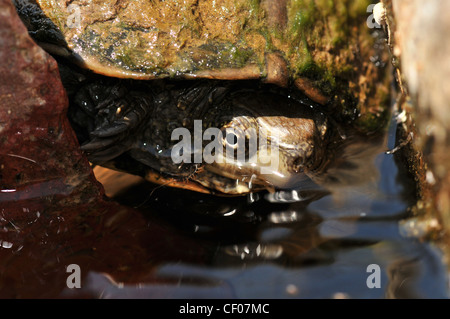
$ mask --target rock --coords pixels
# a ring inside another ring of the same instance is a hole
[[[435,0],[424,1],[414,0],[383,0],[387,15],[387,28],[390,35],[391,49],[395,63],[398,68],[399,81],[403,94],[399,101],[401,109],[404,113],[403,140],[407,140],[411,138],[409,163],[411,171],[417,181],[420,200],[416,209],[432,215],[437,214],[442,224],[442,228],[447,232],[450,228],[450,198],[450,114],[449,110],[450,92],[450,39],[447,34],[450,27],[450,21],[447,14],[450,10],[450,2]]]
[[[79,217],[91,214],[103,203],[103,189],[94,179],[89,163],[80,151],[79,145],[66,117],[68,103],[66,94],[60,80],[56,62],[30,39],[26,29],[17,15],[15,8],[9,0],[0,0],[0,91],[0,274],[0,295],[4,297],[33,297],[58,294],[63,280],[51,285],[52,278],[66,278],[65,267],[56,262],[75,247],[62,249],[69,239],[77,236],[81,230],[94,227]]]
[[[86,204],[101,197],[103,190],[95,180],[88,162],[81,152],[79,145],[66,117],[68,102],[65,91],[61,83],[56,62],[32,40],[10,1],[1,0],[0,5],[0,58],[2,62],[0,70],[0,199],[2,203],[1,214],[5,218],[12,214],[16,217],[24,212],[16,210],[18,200],[37,201],[44,209],[58,205],[58,196],[71,195],[73,201],[78,201]],[[47,202],[38,200],[44,198]]]

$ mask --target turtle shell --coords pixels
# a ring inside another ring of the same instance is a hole
[[[343,37],[338,22],[336,28],[326,27],[339,4],[324,5],[324,1],[275,0],[211,0],[173,0],[159,1],[137,0],[88,0],[67,1],[63,0],[36,0],[41,9],[64,39],[70,53],[80,64],[98,73],[114,77],[140,79],[151,79],[167,77],[221,79],[225,80],[258,79],[284,87],[294,85],[319,104],[326,104],[334,80],[332,76],[350,61],[340,54],[340,62],[334,59]]]

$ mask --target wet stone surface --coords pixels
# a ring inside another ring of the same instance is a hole
[[[450,146],[450,118],[448,110],[448,101],[450,97],[450,86],[449,82],[450,70],[450,42],[446,34],[450,24],[448,17],[450,3],[443,1],[432,1],[424,3],[415,0],[407,2],[392,0],[383,0],[386,9],[388,26],[391,36],[391,47],[403,86],[404,100],[400,106],[403,112],[404,124],[404,140],[410,139],[411,157],[418,157],[409,163],[411,170],[415,172],[421,188],[421,202],[418,208],[419,214],[437,215],[441,222],[444,231],[443,246],[448,247],[450,243],[448,233],[450,225],[449,215],[450,207],[449,195],[450,189],[450,159],[448,150]]]
[[[2,214],[5,219],[9,217],[9,208],[14,210],[14,201],[21,200],[39,201],[46,198],[49,204],[64,204],[64,195],[73,195],[80,202],[88,203],[90,199],[99,198],[102,194],[101,187],[95,182],[89,164],[79,148],[78,142],[66,117],[68,103],[66,94],[60,80],[57,64],[51,57],[35,44],[28,35],[26,30],[9,1],[2,1],[2,19],[0,27],[2,43],[0,55],[3,62],[0,68],[0,148],[1,190]],[[26,220],[28,214],[18,214]]]

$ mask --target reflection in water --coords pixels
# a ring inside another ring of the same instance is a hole
[[[404,237],[399,229],[399,221],[408,216],[407,209],[414,200],[406,179],[397,168],[393,156],[385,154],[386,140],[349,144],[328,171],[314,181],[319,187],[309,189],[255,194],[244,197],[220,197],[152,185],[134,177],[128,179],[122,174],[97,170],[99,179],[104,182],[107,192],[115,201],[78,206],[72,212],[47,209],[38,211],[34,202],[24,202],[29,220],[10,219],[4,207],[0,209],[0,297],[125,298],[422,298],[446,297],[446,277],[440,254],[432,244],[410,236]],[[66,285],[67,275],[66,266],[70,264],[79,264],[82,271],[81,289],[69,289]],[[372,264],[379,264],[381,288],[368,288],[366,282],[369,275],[366,268]],[[123,188],[116,188],[119,180]]]

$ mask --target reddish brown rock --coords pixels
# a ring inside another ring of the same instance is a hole
[[[58,197],[63,197],[69,194],[76,195],[76,199],[87,204],[92,200],[102,196],[102,189],[95,180],[88,162],[81,152],[76,138],[66,117],[68,102],[64,89],[61,83],[56,61],[33,42],[10,1],[1,0],[0,5],[0,37],[1,41],[0,54],[1,63],[0,68],[0,201],[2,205],[1,213],[5,218],[12,213],[16,215],[21,213],[12,208],[17,200],[48,199],[47,203],[40,201],[41,205],[55,206],[58,202]]]

